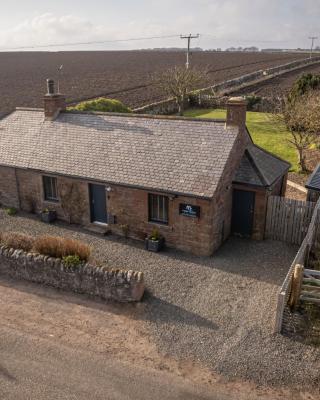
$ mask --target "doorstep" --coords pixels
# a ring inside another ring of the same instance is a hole
[[[106,235],[110,234],[111,232],[109,225],[107,224],[102,223],[98,222],[92,222],[92,223],[85,225],[84,228],[85,229],[89,231],[97,234]]]

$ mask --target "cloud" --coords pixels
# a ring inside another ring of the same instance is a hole
[[[106,23],[96,24],[92,15],[92,20],[75,15],[58,15],[51,13],[39,14],[6,31],[0,32],[0,48],[36,45],[44,45],[50,43],[68,43],[113,40],[117,40],[125,38],[193,33],[203,34],[200,41],[193,44],[207,48],[256,45],[260,47],[300,47],[309,45],[308,37],[312,34],[320,35],[318,24],[320,16],[320,0],[255,0],[187,0],[164,0],[160,2],[155,0],[141,1],[132,14],[125,14],[125,20],[117,20],[106,15]],[[148,41],[108,43],[103,45],[73,47],[64,49],[122,49],[173,46],[181,46],[182,41],[178,38]],[[102,11],[97,9],[97,14]]]
[[[39,46],[48,44],[96,41],[108,39],[117,39],[117,33],[114,29],[99,25],[94,24],[88,20],[72,15],[57,16],[51,13],[46,13],[37,16],[32,19],[27,20],[13,28],[2,33],[0,41],[2,47],[31,46]]]

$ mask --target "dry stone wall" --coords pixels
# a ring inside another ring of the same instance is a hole
[[[15,278],[22,279],[33,282],[40,283],[61,289],[100,297],[105,300],[113,300],[121,302],[131,302],[140,301],[144,292],[144,277],[142,272],[115,270],[111,270],[106,267],[101,266],[97,267],[85,263],[72,267],[68,266],[60,259],[42,255],[35,253],[28,253],[22,250],[17,250],[4,246],[0,246],[0,274]]]

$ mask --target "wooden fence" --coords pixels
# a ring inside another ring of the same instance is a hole
[[[268,200],[266,225],[265,232],[265,237],[269,239],[283,241],[288,243],[300,245],[306,235],[313,213],[315,207],[315,203],[302,201],[276,196],[270,196]]]
[[[292,291],[292,287],[294,272],[297,265],[301,265],[303,268],[308,265],[310,251],[315,241],[315,237],[317,233],[320,219],[319,220],[320,210],[320,198],[314,207],[314,210],[312,216],[307,232],[297,253],[293,261],[286,277],[278,293],[277,306],[275,320],[275,333],[281,333],[282,329],[283,317],[286,306],[287,307],[290,297]]]

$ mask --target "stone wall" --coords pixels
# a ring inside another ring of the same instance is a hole
[[[167,99],[167,100],[151,103],[133,110],[134,113],[143,114],[151,114],[164,115],[168,115],[173,114],[178,112],[178,105],[175,99]]]
[[[61,259],[53,258],[33,253],[27,253],[22,250],[16,250],[8,248],[4,246],[0,246],[0,273],[12,278],[16,278],[52,286],[61,289],[100,297],[105,300],[113,300],[121,302],[127,302],[140,301],[144,292],[144,278],[143,273],[131,271],[111,270],[105,267],[97,267],[87,264],[83,264],[73,267],[67,267]]]

